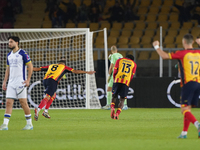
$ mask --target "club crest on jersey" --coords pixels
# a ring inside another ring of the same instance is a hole
[[[16,55],[16,57],[19,57],[19,55]]]
[[[124,74],[119,77],[123,79],[128,76],[126,75],[124,75]]]

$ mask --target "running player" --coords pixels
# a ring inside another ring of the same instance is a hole
[[[92,74],[96,72],[94,71],[90,71],[74,70],[74,69],[69,67],[65,65],[66,61],[65,59],[61,59],[57,64],[52,64],[48,66],[44,66],[39,68],[33,68],[33,71],[47,71],[44,77],[43,84],[45,88],[45,93],[46,95],[42,100],[38,107],[39,108],[35,108],[35,114],[34,118],[37,122],[38,118],[38,116],[41,109],[45,106],[46,106],[44,111],[43,111],[42,115],[47,118],[50,118],[50,116],[48,112],[48,110],[51,104],[56,97],[57,84],[59,83],[63,76],[66,72],[71,72],[77,74]]]
[[[184,121],[183,130],[178,138],[187,138],[187,134],[190,123],[193,123],[198,130],[198,136],[200,139],[200,125],[196,118],[195,117],[191,112],[192,105],[193,106],[197,106],[198,104],[199,97],[200,93],[200,87],[199,78],[200,72],[199,74],[200,65],[199,67],[200,61],[200,52],[199,48],[198,50],[193,49],[193,44],[194,42],[193,37],[191,34],[187,34],[183,36],[182,43],[184,50],[178,51],[174,53],[167,53],[163,51],[159,48],[159,41],[155,41],[154,40],[153,45],[159,55],[164,59],[178,59],[181,77],[181,112],[184,116]]]
[[[112,89],[112,95],[111,112],[111,118],[114,119],[119,119],[119,116],[122,110],[124,103],[125,100],[127,96],[130,82],[132,79],[135,73],[137,66],[135,62],[134,61],[134,56],[132,55],[128,55],[124,58],[121,58],[117,60],[115,65],[114,68],[113,76],[114,82]],[[120,95],[120,98],[117,111],[115,115],[115,106],[116,100],[118,95]]]
[[[119,53],[117,51],[117,47],[113,45],[111,48],[111,53],[112,53],[109,58],[109,59],[111,63],[109,69],[108,82],[107,97],[107,103],[106,105],[102,107],[102,109],[109,110],[110,110],[111,101],[112,97],[112,93],[113,81],[113,72],[115,64],[118,59],[123,58],[123,56]],[[124,105],[123,110],[127,110],[128,108],[127,103],[127,99],[124,101]]]
[[[0,126],[0,130],[8,130],[8,124],[11,116],[14,100],[19,99],[19,101],[24,111],[27,124],[23,129],[24,130],[32,130],[33,128],[31,114],[29,107],[27,103],[27,86],[29,86],[30,81],[33,70],[33,66],[31,62],[31,60],[28,55],[24,50],[20,49],[19,48],[19,41],[20,41],[19,37],[15,36],[12,36],[8,38],[9,42],[8,48],[12,50],[12,51],[8,53],[7,58],[7,65],[5,73],[5,77],[3,81],[2,89],[7,91],[6,92],[6,108],[4,116],[4,121],[2,125]],[[28,77],[26,77],[26,71],[27,65],[29,69],[28,73]],[[6,83],[8,79],[9,79],[7,87],[6,88]]]

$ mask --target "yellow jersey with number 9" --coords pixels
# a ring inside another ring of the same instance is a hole
[[[199,82],[200,80],[200,76],[199,78],[200,72],[199,74],[200,64],[200,50],[190,50],[192,49],[188,50],[177,51],[174,53],[169,53],[170,60],[171,59],[178,59],[179,63],[181,78],[181,86],[182,86],[188,82],[192,81]]]

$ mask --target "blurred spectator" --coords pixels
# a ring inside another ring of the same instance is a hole
[[[11,0],[12,5],[14,8],[14,12],[17,14],[19,14],[23,12],[23,8],[21,2],[21,0]]]
[[[4,8],[7,4],[7,0],[0,0],[0,9],[1,11],[3,7]]]
[[[63,17],[64,11],[63,13],[62,9],[60,9],[58,5],[56,5],[50,10],[49,15],[50,20],[51,18],[52,24],[53,29],[54,28],[58,27],[62,27],[63,21]]]
[[[121,7],[119,2],[117,1],[116,1],[114,6],[110,7],[109,10],[108,10],[111,15],[112,16],[108,19],[110,23],[111,22],[116,21],[121,22],[123,20],[123,16],[124,12],[122,7]]]
[[[195,4],[200,4],[200,0],[195,0]]]
[[[101,13],[104,8],[106,3],[106,0],[95,0],[95,1],[100,7],[100,8]]]
[[[187,21],[191,20],[191,10],[192,10],[198,5],[189,5],[189,4],[185,2],[181,5],[183,6],[178,5],[174,3],[174,7],[176,7],[179,11],[179,21],[182,26],[183,24],[183,22],[189,22]]]
[[[200,15],[198,14],[193,14],[192,16],[192,20],[193,19],[198,21],[198,23],[197,27],[200,27]]]
[[[91,0],[91,6],[90,4],[89,8],[92,13],[92,9],[95,8],[98,14],[99,13],[100,13],[99,3],[98,5],[97,2],[95,0]]]
[[[133,9],[133,7],[130,2],[127,2],[125,6],[123,3],[124,11],[124,21],[126,22],[134,20],[139,20],[139,16],[136,16],[134,13],[132,7]]]
[[[98,22],[99,18],[99,14],[96,8],[94,7],[93,7],[89,15],[89,18],[91,22]]]
[[[120,0],[121,5],[123,6],[124,12],[124,20],[125,22],[135,20],[139,20],[139,16],[136,15],[133,10],[134,10],[134,7],[136,3],[136,0],[134,0],[131,4],[131,1],[129,0],[126,1],[126,5],[124,2],[124,0]]]
[[[97,1],[93,0],[91,1],[91,5],[89,7],[89,18],[91,22],[98,22],[100,12],[99,5],[95,2]]]
[[[81,5],[78,10],[78,21],[83,22],[87,21],[88,19],[88,11],[87,7],[84,3],[82,4]]]
[[[55,5],[58,5],[58,0],[45,0],[46,4],[46,7],[45,12],[47,12],[51,10]]]
[[[64,19],[65,21],[65,23],[67,23],[69,19],[70,20],[73,22],[77,21],[76,20],[77,11],[77,7],[75,3],[74,4],[73,0],[69,0],[69,3],[66,3],[62,1],[62,4],[66,5],[67,9],[67,11]]]
[[[3,9],[3,23],[5,23],[9,22],[13,24],[14,24],[15,19],[14,10],[14,6],[13,8],[10,1],[8,1],[7,4]]]

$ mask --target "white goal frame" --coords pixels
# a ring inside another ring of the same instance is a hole
[[[77,31],[80,32],[85,32],[85,59],[85,65],[86,71],[89,71],[94,70],[93,49],[93,34],[94,33],[90,32],[89,28],[55,28],[57,29],[49,28],[50,29],[44,28],[46,29],[0,29],[0,34],[2,33],[6,33],[25,32],[70,32],[74,31],[74,33],[75,35]],[[90,75],[86,74],[85,80],[86,78],[85,87],[85,96],[86,98],[85,103],[85,107],[81,107],[81,109],[100,109],[101,107],[100,102],[98,96],[96,82],[95,75]],[[96,106],[92,106],[90,100],[95,98],[96,99],[98,99],[98,103]],[[2,94],[0,90],[0,101],[2,104],[5,99],[5,94]],[[4,43],[5,45],[5,41],[1,41],[1,38],[0,40],[0,44]],[[95,90],[93,91],[91,91],[92,85]],[[3,81],[3,77],[1,80]],[[5,68],[1,68],[4,69],[5,71]],[[27,92],[29,89],[28,87]],[[22,40],[19,41],[22,42]],[[66,108],[61,108],[64,109]],[[68,108],[71,109],[73,108]],[[30,38],[29,40],[31,40]],[[93,69],[91,69],[92,67]],[[1,106],[0,108],[1,110]],[[75,109],[77,109],[76,107]],[[8,44],[8,41],[7,42]],[[4,75],[3,76],[4,78]]]

